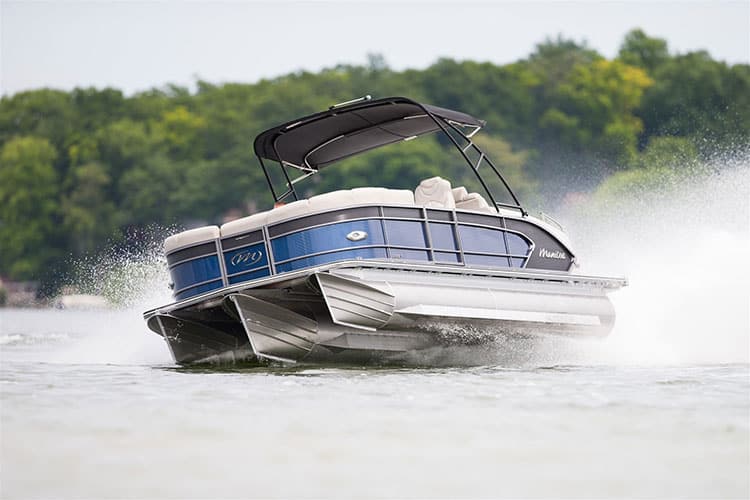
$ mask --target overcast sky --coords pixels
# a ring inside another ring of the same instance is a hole
[[[650,35],[665,38],[674,52],[707,49],[713,57],[732,63],[750,63],[750,1],[617,2],[585,1],[469,2],[365,2],[279,1],[273,2],[91,1],[87,2],[59,0],[52,2],[0,0],[0,91],[5,94],[46,86],[67,89],[77,86],[116,87],[130,93],[170,83],[190,86],[197,77],[211,82],[252,82],[302,69],[314,71],[341,63],[364,64],[367,53],[381,53],[393,69],[424,68],[440,57],[507,63],[529,55],[536,43],[559,33],[588,43],[607,57],[614,57],[626,31],[639,26]]]

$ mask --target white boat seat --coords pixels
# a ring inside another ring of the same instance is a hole
[[[353,205],[355,201],[350,190],[338,190],[313,196],[308,200],[309,204],[309,211],[312,213]]]
[[[306,198],[302,200],[299,200],[277,207],[267,213],[267,224],[273,224],[280,221],[300,216],[307,215],[310,211],[309,202]]]
[[[350,190],[341,190],[322,194],[314,196],[309,199],[309,213],[316,213],[351,206],[370,204],[379,205],[389,205],[393,204],[402,205],[414,205],[414,194],[409,190],[400,190],[377,187],[363,187]]]
[[[415,192],[415,204],[427,207],[438,208],[452,209],[456,207],[455,201],[453,195],[450,182],[440,177],[432,177],[421,181]]]
[[[222,237],[227,237],[252,231],[260,228],[265,225],[268,217],[269,211],[264,211],[225,223],[220,228]]]
[[[218,226],[206,226],[185,231],[168,237],[164,242],[164,253],[168,254],[182,247],[191,246],[215,240],[220,237],[220,231]]]
[[[314,196],[306,200],[300,200],[280,206],[269,211],[262,212],[228,222],[221,226],[221,237],[227,237],[248,232],[259,229],[263,226],[287,219],[351,206],[367,204],[386,205],[414,205],[414,194],[409,190],[400,190],[377,187],[363,187],[350,190],[339,190]]]
[[[460,186],[452,189],[452,193],[454,198],[454,201],[457,202],[461,201],[467,198],[469,194],[467,190],[464,186]]]
[[[351,192],[355,203],[359,204],[402,205],[414,205],[415,201],[414,193],[410,190],[402,189],[391,189],[379,187],[363,187],[351,189]]]
[[[478,211],[494,213],[495,211],[491,208],[487,202],[479,193],[474,192],[469,194],[461,200],[456,202],[456,209]]]

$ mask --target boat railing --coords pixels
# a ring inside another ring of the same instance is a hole
[[[341,260],[358,259],[382,259],[462,266],[486,266],[496,268],[525,268],[534,246],[524,228],[533,226],[521,217],[512,221],[494,214],[410,206],[363,205],[329,210],[245,230],[231,235],[212,236],[168,251],[167,258],[173,281],[175,298],[181,299],[213,289]]]
[[[550,224],[554,226],[560,230],[564,232],[564,228],[561,223],[554,218],[548,214],[540,210],[539,214],[539,218],[546,223]]]

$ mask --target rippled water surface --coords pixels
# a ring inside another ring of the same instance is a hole
[[[159,259],[113,262],[89,271],[92,282],[117,285],[126,299],[120,310],[98,311],[0,310],[0,498],[190,498],[389,497],[412,498],[539,497],[746,498],[750,496],[750,277],[750,169],[744,167],[649,206],[615,207],[611,213],[578,215],[568,230],[579,244],[585,271],[627,275],[631,285],[611,296],[619,317],[613,334],[604,341],[564,341],[552,338],[534,345],[503,342],[471,349],[430,352],[381,367],[272,366],[181,369],[173,365],[161,338],[147,331],[140,312],[169,301],[164,268]],[[113,268],[130,279],[114,281],[106,273]]]
[[[293,367],[183,369],[173,366],[158,338],[132,322],[131,312],[2,311],[2,436],[1,449],[2,498],[387,497],[465,497],[534,496],[557,497],[748,497],[750,369],[746,363],[657,365],[608,364],[536,365],[528,360],[517,364],[441,367]]]

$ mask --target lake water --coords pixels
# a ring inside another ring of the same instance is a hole
[[[750,494],[750,271],[747,261],[750,249],[747,169],[649,207],[648,224],[637,210],[618,214],[615,228],[612,213],[575,220],[570,229],[588,266],[581,271],[628,275],[631,285],[612,296],[619,317],[614,333],[604,341],[587,342],[550,339],[533,347],[503,343],[466,350],[439,351],[386,367],[238,367],[182,369],[174,366],[161,339],[147,330],[139,313],[169,300],[164,271],[159,259],[134,258],[92,267],[92,275],[106,284],[116,282],[107,272],[116,267],[125,300],[121,308],[109,311],[0,310],[0,498],[76,498],[421,497],[599,497],[747,498]]]

